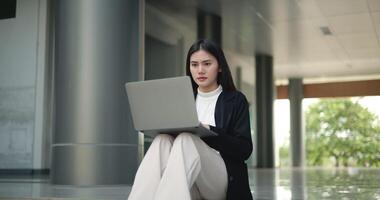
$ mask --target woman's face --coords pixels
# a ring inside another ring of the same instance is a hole
[[[195,52],[191,55],[190,60],[190,71],[193,79],[199,87],[200,91],[205,92],[209,92],[215,90],[218,86],[217,80],[218,72],[220,71],[218,63],[215,57],[211,54],[206,51],[201,49],[201,50]]]

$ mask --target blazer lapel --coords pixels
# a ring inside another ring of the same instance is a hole
[[[232,112],[229,110],[233,109],[233,105],[231,101],[232,97],[232,93],[227,91],[223,91],[219,96],[216,104],[215,111],[215,116],[214,114],[215,119],[215,123],[217,127],[222,128],[226,128],[231,117]]]

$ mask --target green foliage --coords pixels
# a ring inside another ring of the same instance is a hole
[[[332,158],[335,162],[335,166],[355,166],[380,167],[380,129],[379,120],[376,115],[372,113],[365,108],[361,106],[358,102],[354,102],[349,99],[323,99],[309,107],[306,113],[306,140],[307,162],[309,166],[319,166],[327,164]]]
[[[283,145],[285,146],[281,146],[279,149],[280,166],[281,167],[288,167],[290,166],[290,162],[289,147],[288,145]]]

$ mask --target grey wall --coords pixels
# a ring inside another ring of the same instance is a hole
[[[196,41],[196,26],[192,25],[191,23],[187,24],[180,20],[182,18],[168,10],[159,9],[153,5],[151,1],[147,1],[145,8],[145,35],[146,33],[145,50],[145,70],[146,78],[160,78],[171,76],[185,75],[185,61],[187,52],[192,43]]]
[[[43,90],[44,84],[43,77],[40,76],[44,69],[45,65],[44,47],[46,38],[43,31],[47,29],[44,23],[46,11],[46,0],[17,0],[16,18],[0,20],[0,169],[18,169],[45,168],[42,153],[44,144],[42,140],[43,131],[42,128],[42,106],[43,101],[37,103],[36,99],[43,99]]]
[[[182,40],[178,40],[177,44],[170,44],[166,43],[148,35],[146,35],[145,38],[145,80],[164,78],[185,75],[184,68],[184,62],[182,52],[183,45]]]

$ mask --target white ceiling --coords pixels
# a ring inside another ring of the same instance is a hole
[[[369,77],[380,76],[380,0],[206,0],[201,1],[191,0],[150,0],[149,2],[161,7],[166,7],[177,19],[183,19],[184,24],[194,24],[196,19],[195,15],[196,7],[202,7],[222,16],[223,28],[223,48],[248,56],[252,56],[257,52],[273,54],[274,59],[274,72],[277,80],[283,80],[292,77],[303,77],[310,80],[321,79],[326,80],[330,77],[338,78],[357,77]],[[323,35],[319,28],[323,26],[330,28],[332,35]]]
[[[286,79],[290,77],[302,77],[314,79],[319,77],[325,79],[329,77],[364,76],[378,74],[380,75],[380,0],[267,0],[254,2],[252,5],[255,11],[263,16],[260,20],[267,22],[272,29],[275,64],[275,75],[277,79]],[[333,35],[323,35],[320,29],[323,26],[329,27]]]

